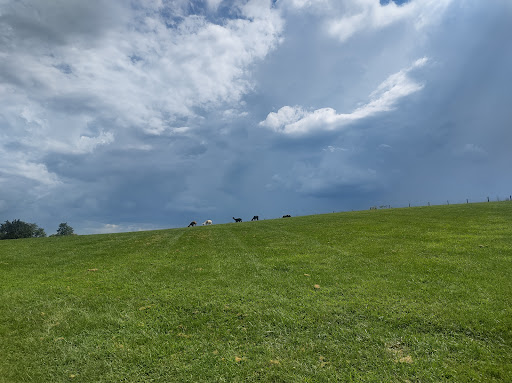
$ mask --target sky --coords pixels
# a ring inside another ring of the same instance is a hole
[[[19,219],[39,225],[49,234],[55,233],[61,222],[67,222],[79,235],[182,227],[209,219],[215,224],[233,222],[232,217],[263,219],[366,209],[372,206],[414,206],[505,199],[512,195],[512,43],[512,0],[447,0],[188,0],[0,0],[0,221]]]

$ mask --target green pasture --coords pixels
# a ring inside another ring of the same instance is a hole
[[[0,382],[335,382],[512,382],[512,202],[501,202],[340,213],[178,229],[117,234],[58,237],[0,241]]]

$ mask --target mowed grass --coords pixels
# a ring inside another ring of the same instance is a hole
[[[0,382],[423,382],[512,382],[512,202],[502,202],[341,213],[201,227],[119,234],[0,241]]]

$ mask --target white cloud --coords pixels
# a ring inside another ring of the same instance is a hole
[[[379,29],[403,19],[409,18],[415,13],[418,2],[412,2],[399,6],[392,2],[384,6],[380,5],[379,1],[367,0],[360,0],[356,1],[352,1],[346,15],[336,18],[331,19],[328,23],[328,30],[330,34],[336,37],[341,41],[345,41],[356,33],[362,30],[375,29]]]
[[[104,145],[108,145],[114,141],[114,135],[110,132],[106,132],[106,133],[102,131],[99,135],[95,137],[81,136],[78,143],[77,148],[80,153],[91,153],[97,146]]]
[[[326,148],[322,149],[322,151],[327,152],[333,153],[341,151],[342,152],[344,152],[348,150],[348,149],[340,147],[338,147],[330,145]]]
[[[223,0],[207,0],[207,4],[209,8],[213,10],[217,10],[222,1]]]
[[[9,176],[22,177],[29,180],[34,181],[47,187],[53,187],[61,183],[57,175],[48,171],[47,167],[43,164],[37,163],[30,159],[29,155],[19,152],[14,153],[8,152],[0,146],[0,175],[8,176],[4,180],[0,179],[0,183],[4,182],[8,184]]]
[[[310,8],[314,8],[316,7],[325,9],[329,4],[331,0],[282,0],[281,2],[285,7],[289,7],[297,9]]]
[[[412,24],[415,28],[419,29],[436,22],[446,8],[454,0],[417,0],[398,5],[392,1],[382,6],[378,0],[346,0],[342,2],[335,0],[284,0],[285,6],[298,10],[309,9],[314,9],[323,16],[328,33],[343,42],[362,31],[378,30],[399,22],[407,22]]]
[[[248,112],[235,109],[228,109],[222,112],[222,119],[227,121],[236,119],[246,117],[248,116]]]
[[[204,17],[184,13],[189,3],[181,0],[163,2],[158,0],[137,4],[133,8],[129,3],[95,0],[91,6],[73,0],[58,9],[52,3],[29,0],[22,2],[4,0],[0,6],[0,30],[5,32],[0,45],[0,100],[3,121],[9,132],[8,141],[12,144],[23,144],[27,152],[27,163],[41,168],[41,174],[45,174],[41,158],[51,153],[83,154],[92,152],[101,145],[110,145],[120,138],[124,147],[139,145],[127,142],[126,134],[133,129],[152,135],[176,135],[185,133],[202,123],[201,111],[217,108],[238,109],[242,97],[253,90],[251,70],[253,64],[262,59],[279,44],[284,23],[278,11],[272,7],[270,1],[249,1],[239,8],[240,18],[226,19],[218,25]],[[220,4],[220,0],[209,0],[208,5],[213,13]],[[41,182],[53,182],[50,176],[40,176]],[[31,171],[18,168],[19,173],[27,176]],[[3,150],[11,150],[4,140]],[[56,19],[56,14],[66,17]]]
[[[169,121],[161,115],[194,115],[192,108],[214,106],[224,102],[236,102],[244,94],[252,89],[249,67],[255,60],[262,59],[278,43],[283,23],[277,11],[271,8],[269,2],[251,1],[241,8],[242,18],[227,20],[221,25],[211,23],[201,16],[188,15],[175,27],[169,27],[159,12],[164,6],[160,3],[149,5],[138,13],[134,10],[130,21],[123,24],[116,24],[93,42],[77,39],[69,44],[50,46],[33,46],[4,53],[7,67],[19,86],[12,84],[11,91],[20,92],[37,101],[55,97],[90,97],[95,108],[107,110],[126,122],[142,127],[152,118],[160,118],[164,124]],[[32,8],[45,8],[39,3],[33,3]],[[11,39],[15,41],[22,37],[13,35]],[[210,1],[212,6],[218,5],[219,1]],[[35,17],[26,23],[36,23]],[[65,73],[58,68],[66,67]]]
[[[296,123],[304,118],[308,115],[308,112],[298,106],[291,107],[289,106],[285,106],[280,108],[278,112],[273,112],[269,113],[265,121],[260,122],[260,125],[270,128],[276,131],[280,131],[285,126]]]
[[[484,148],[479,145],[475,144],[465,144],[464,146],[460,147],[455,150],[455,154],[459,156],[481,157],[485,157],[489,155],[488,154],[487,152]]]
[[[160,227],[150,224],[105,224],[95,223],[90,226],[84,228],[83,230],[88,234],[107,234],[112,233],[133,232],[154,230],[165,229],[164,227]]]
[[[323,108],[308,112],[300,106],[291,107],[289,106],[284,106],[276,112],[271,112],[264,121],[260,122],[260,126],[266,127],[278,132],[291,135],[300,135],[322,130],[335,130],[343,127],[353,122],[367,118],[379,113],[389,111],[393,109],[398,101],[403,98],[422,89],[423,85],[416,82],[409,76],[410,72],[417,68],[423,67],[427,62],[428,58],[422,58],[415,61],[411,66],[400,71],[390,76],[383,82],[370,95],[370,101],[364,105],[347,114],[338,114],[333,108]]]

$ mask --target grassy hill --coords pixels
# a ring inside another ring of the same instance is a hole
[[[512,202],[504,202],[355,212],[145,232],[0,241],[0,382],[328,382],[373,382],[512,381]]]

